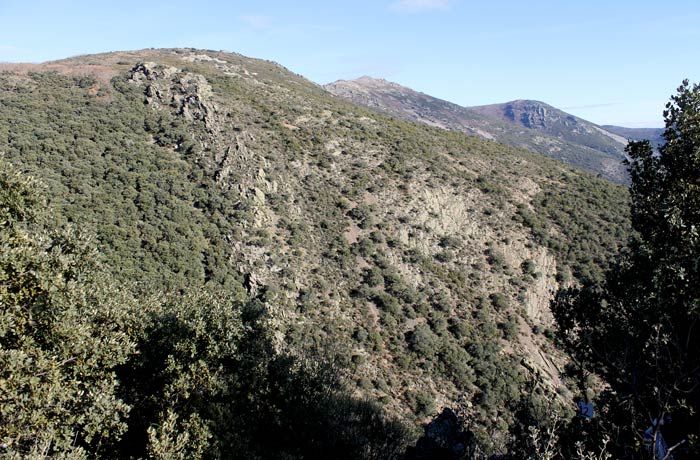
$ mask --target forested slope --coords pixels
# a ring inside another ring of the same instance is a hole
[[[130,345],[145,361],[125,361],[142,367],[142,380],[116,384],[141,390],[115,396],[123,403],[170,421],[169,403],[181,419],[172,426],[205,437],[195,421],[220,432],[204,451],[213,456],[226,432],[219,409],[194,404],[178,409],[183,393],[191,396],[189,379],[206,377],[186,357],[186,347],[211,357],[204,360],[237,382],[247,371],[219,351],[220,343],[246,343],[240,336],[226,338],[228,329],[245,331],[246,304],[265,312],[262,327],[272,362],[279,356],[310,363],[323,362],[354,396],[364,397],[411,424],[429,418],[443,405],[462,406],[483,443],[495,450],[504,438],[523,397],[530,395],[565,403],[569,397],[564,357],[549,339],[550,301],[558,287],[595,281],[628,233],[627,190],[524,151],[473,137],[391,119],[335,99],[319,87],[273,63],[230,54],[189,50],[151,50],[81,57],[40,66],[6,66],[0,77],[0,152],[8,167],[46,183],[42,193],[51,205],[53,226],[74,225],[94,235],[102,270],[134,298],[126,304],[157,298],[155,313],[139,322],[144,329],[131,332]],[[151,361],[174,363],[162,372],[190,369],[158,408],[142,388],[160,388],[146,372]],[[153,419],[134,409],[124,419],[143,439]],[[171,343],[173,331],[182,329],[198,340]],[[218,377],[208,383],[217,391],[226,391]],[[211,299],[191,295],[201,291],[218,293]],[[164,356],[149,356],[154,343]],[[185,326],[165,319],[181,317]],[[216,331],[208,346],[209,329]]]

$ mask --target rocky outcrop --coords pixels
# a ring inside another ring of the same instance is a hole
[[[206,124],[210,113],[216,110],[208,100],[212,94],[211,86],[202,75],[183,71],[174,67],[161,65],[150,62],[144,62],[136,65],[130,72],[132,82],[144,86],[144,93],[147,103],[158,110],[170,109],[174,114],[182,116],[191,121],[200,120]]]

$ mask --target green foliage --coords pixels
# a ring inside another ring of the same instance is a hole
[[[505,257],[503,253],[497,249],[489,248],[486,252],[488,262],[492,266],[493,270],[497,271],[501,271],[505,267],[506,263]]]
[[[557,257],[560,283],[569,281],[568,271],[563,267],[570,267],[575,279],[582,284],[593,284],[602,280],[604,272],[612,258],[622,247],[629,232],[627,193],[624,188],[602,181],[593,182],[590,178],[578,176],[566,177],[579,192],[571,194],[563,193],[558,185],[550,183],[537,195],[533,198],[534,212],[519,204],[516,219],[531,228],[535,240],[551,249]]]
[[[537,267],[536,263],[532,260],[530,259],[526,259],[521,265],[521,266],[523,273],[529,275],[533,275],[533,277],[536,273]]]
[[[377,267],[373,267],[366,270],[365,273],[365,280],[366,284],[370,287],[375,287],[384,284],[384,278],[382,275],[382,271]]]
[[[419,356],[430,360],[434,355],[436,351],[436,344],[437,338],[429,326],[422,324],[417,326],[414,330],[407,334],[407,340],[410,345],[412,350],[416,352]]]
[[[452,235],[448,235],[441,238],[439,243],[442,248],[449,249],[453,249],[461,247],[461,240],[457,237]]]
[[[369,229],[373,224],[373,220],[372,207],[365,205],[360,205],[348,211],[348,215],[357,221],[359,227],[363,229]]]
[[[502,332],[503,330],[503,335],[504,339],[511,341],[515,340],[517,338],[518,330],[518,324],[517,320],[513,315],[509,315],[506,320],[501,326]]]
[[[347,395],[337,376],[326,367],[310,361],[276,354],[272,346],[264,306],[257,300],[242,305],[223,293],[201,292],[185,298],[176,297],[143,314],[143,328],[139,340],[140,355],[118,373],[129,392],[124,396],[132,406],[129,428],[121,444],[123,451],[137,458],[148,452],[161,458],[223,458],[233,451],[244,458],[299,458],[328,455],[337,458],[389,458],[399,452],[409,433],[403,426],[384,416],[378,407]]]
[[[524,238],[527,246],[547,244],[556,252],[562,277],[573,271],[575,277],[611,253],[603,237],[586,238],[588,226],[606,228],[601,234],[619,233],[624,217],[605,220],[608,208],[626,195],[587,176],[563,172],[558,165],[531,154],[475,138],[376,116],[328,96],[315,86],[273,64],[224,53],[205,53],[222,61],[182,61],[188,50],[147,53],[157,73],[172,66],[182,70],[167,76],[126,73],[109,81],[48,73],[0,75],[0,149],[21,169],[41,178],[56,210],[55,221],[93,230],[99,259],[118,282],[121,297],[135,296],[139,301],[124,300],[126,332],[133,350],[126,361],[103,369],[119,382],[113,393],[130,411],[113,414],[122,426],[104,445],[127,457],[195,458],[223,456],[234,449],[254,458],[336,456],[379,449],[381,437],[400,440],[403,428],[370,402],[349,397],[349,393],[381,399],[398,416],[414,421],[425,405],[409,401],[411,388],[431,389],[435,401],[471,400],[474,431],[481,439],[506,430],[529,371],[520,365],[520,357],[502,350],[503,337],[513,338],[514,274],[508,249],[487,238]],[[522,197],[518,178],[529,177],[543,190],[512,216]],[[211,86],[211,93],[200,98],[182,85],[195,80]],[[486,268],[482,251],[486,242],[494,249],[492,273]],[[503,291],[503,302],[492,308],[487,295]],[[533,236],[529,238],[517,221],[521,213]],[[392,391],[373,388],[381,375]],[[555,210],[560,201],[568,206],[565,218]],[[269,443],[270,432],[281,433],[278,444]],[[463,216],[478,230],[467,231]],[[100,86],[98,96],[90,95],[92,85]],[[308,439],[320,440],[306,447],[299,444]],[[207,114],[195,105],[207,102]]]
[[[203,172],[203,165],[187,163],[184,159],[192,157],[192,137],[180,122],[158,114],[143,104],[136,87],[119,78],[115,79],[109,100],[91,98],[78,80],[51,73],[37,73],[30,76],[30,84],[16,88],[12,75],[0,75],[0,142],[5,158],[41,178],[48,186],[51,196],[56,197],[57,217],[93,229],[97,236],[108,266],[121,280],[139,280],[142,284],[167,285],[173,289],[194,282],[236,283],[236,275],[226,263],[230,252],[222,235],[232,231],[233,216],[219,195],[205,192],[216,185]]]
[[[134,304],[133,299],[113,286],[109,276],[96,265],[96,253],[90,241],[71,228],[56,228],[41,193],[42,187],[37,182],[19,175],[3,162],[0,167],[0,439],[7,446],[4,452],[12,458],[67,455],[72,458],[83,458],[93,454],[108,452],[111,442],[122,434],[126,427],[123,420],[129,409],[117,396],[119,384],[114,375],[114,369],[128,360],[135,346],[126,331],[130,325],[128,316]]]
[[[399,456],[411,436],[406,426],[387,416],[377,404],[352,397],[330,367],[319,362],[275,352],[265,305],[258,299],[243,302],[233,293],[211,288],[187,294],[163,294],[135,299],[96,265],[96,253],[89,243],[69,229],[51,228],[52,220],[34,182],[18,175],[3,164],[0,170],[1,199],[0,256],[0,361],[3,367],[0,382],[0,437],[8,458],[137,458],[188,459],[228,457],[232,451],[244,458],[274,459],[287,458],[391,459]]]
[[[430,394],[424,391],[417,391],[413,392],[408,392],[406,396],[409,404],[411,405],[415,413],[420,417],[425,417],[432,414],[435,410],[434,402],[434,397]]]
[[[696,327],[700,313],[697,285],[700,281],[700,238],[697,231],[700,225],[700,88],[685,81],[664,111],[666,123],[665,143],[657,156],[648,142],[631,142],[628,147],[631,174],[632,224],[637,233],[600,287],[566,292],[561,295],[555,309],[561,335],[581,366],[599,372],[610,386],[610,393],[602,396],[599,402],[605,415],[600,419],[603,430],[613,438],[618,455],[625,458],[645,458],[636,439],[637,433],[646,429],[652,419],[662,420],[668,415],[673,420],[660,430],[670,446],[683,442],[673,454],[674,458],[697,458],[698,450],[694,440],[698,438],[698,410],[700,406],[700,390],[697,383],[700,379],[700,332]]]
[[[499,292],[500,293],[494,293],[490,296],[491,302],[496,311],[503,311],[507,310],[509,306],[509,302],[508,298],[504,294]]]

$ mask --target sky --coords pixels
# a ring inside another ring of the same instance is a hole
[[[319,84],[366,75],[389,80],[464,106],[498,103],[516,99],[539,100],[596,123],[635,127],[661,127],[663,107],[684,78],[700,83],[700,0],[483,0],[412,0],[296,1],[122,0],[118,1],[0,0],[0,62],[43,62],[87,53],[167,47],[188,47],[232,51],[256,58],[273,60]]]

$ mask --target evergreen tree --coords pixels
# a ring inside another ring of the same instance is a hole
[[[82,236],[73,228],[57,226],[40,183],[19,173],[0,160],[0,457],[14,459],[154,458],[161,459],[241,458],[272,459],[284,458],[387,459],[398,458],[410,438],[410,430],[375,403],[353,397],[335,370],[313,359],[300,358],[276,351],[272,339],[273,330],[264,303],[257,299],[245,301],[219,288],[203,289],[192,292],[142,294],[138,301],[127,286],[113,281],[98,263],[99,255],[88,237]]]
[[[57,228],[42,196],[42,187],[38,182],[18,174],[5,164],[0,162],[0,444],[0,455],[9,458],[84,458],[109,451],[110,443],[126,429],[124,418],[130,408],[116,396],[118,385],[113,369],[126,361],[135,347],[125,331],[128,314],[133,304],[128,295],[112,287],[109,276],[100,270],[91,241],[70,228]]]
[[[700,234],[700,87],[685,80],[664,110],[666,143],[657,154],[647,141],[630,143],[627,149],[631,176],[631,207],[633,227],[636,232],[616,266],[609,271],[603,286],[562,293],[554,308],[561,335],[581,366],[600,374],[610,386],[600,399],[597,424],[602,425],[616,444],[617,455],[624,458],[698,458],[700,451],[696,443],[700,428],[700,327]]]

